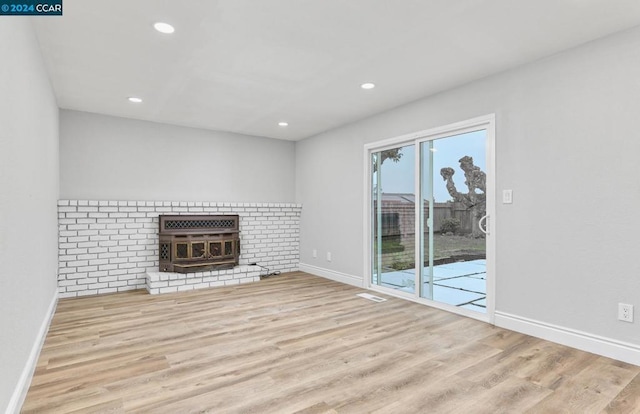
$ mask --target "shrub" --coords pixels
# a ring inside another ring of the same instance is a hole
[[[442,233],[457,233],[460,228],[461,223],[459,219],[452,217],[451,217],[442,221],[440,229],[441,234]]]
[[[415,266],[414,262],[408,261],[401,261],[397,260],[399,261],[394,261],[391,266],[394,270],[402,270],[413,269]]]

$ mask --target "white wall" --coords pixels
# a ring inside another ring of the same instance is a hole
[[[0,411],[17,408],[21,388],[29,378],[21,377],[28,368],[33,347],[39,343],[41,328],[48,323],[48,311],[55,297],[57,265],[57,202],[59,186],[58,155],[58,110],[30,21],[26,18],[4,17],[0,25],[0,113],[0,208]]]
[[[60,198],[67,199],[112,200],[222,201],[237,202],[290,202],[294,200],[295,151],[293,142],[175,126],[61,109],[60,114]]]
[[[633,325],[616,320],[618,302],[632,303],[640,309],[640,263],[638,256],[640,229],[637,218],[640,195],[638,168],[640,155],[640,29],[634,29],[583,46],[532,64],[449,91],[300,142],[296,145],[296,201],[304,205],[301,223],[301,263],[363,278],[363,144],[493,113],[497,116],[497,190],[514,189],[513,205],[497,204],[497,311],[640,346],[639,312]],[[332,251],[333,260],[327,263],[324,253]],[[318,249],[318,258],[311,257],[313,248]]]

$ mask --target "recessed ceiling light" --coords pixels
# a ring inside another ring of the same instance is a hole
[[[175,30],[173,26],[167,23],[163,22],[157,22],[154,24],[154,28],[158,31],[165,34],[169,34],[174,33]]]
[[[375,88],[375,84],[371,83],[363,83],[361,86],[362,89],[371,89]]]
[[[141,103],[143,101],[142,99],[138,97],[132,97],[134,96],[130,97],[129,96],[128,100],[133,103]]]
[[[285,127],[289,125],[287,122],[280,122],[277,124],[281,127]]]

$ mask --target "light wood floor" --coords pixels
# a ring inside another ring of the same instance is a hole
[[[250,285],[153,296],[140,291],[96,297],[60,300],[22,411],[29,413],[384,413],[640,413],[640,367],[593,355],[396,298],[380,304],[354,296],[362,290],[299,272],[272,277]]]

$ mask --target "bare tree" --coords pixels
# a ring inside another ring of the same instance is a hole
[[[448,167],[442,168],[440,173],[446,183],[446,187],[450,195],[455,201],[463,204],[466,208],[471,210],[473,219],[472,230],[473,237],[483,237],[484,235],[480,230],[477,224],[482,217],[486,214],[486,174],[478,167],[474,165],[472,156],[464,156],[459,160],[460,168],[465,172],[465,184],[468,188],[468,193],[462,193],[458,191],[452,178],[455,173],[455,169]]]
[[[389,159],[396,163],[399,162],[402,157],[402,151],[401,153],[402,148],[396,148],[394,149],[386,150],[380,152],[381,159],[380,164],[381,165],[383,164],[385,160]],[[377,163],[374,158],[373,167],[374,174],[377,170]]]

